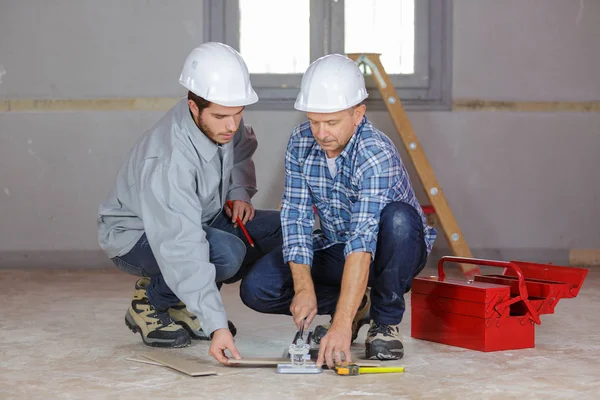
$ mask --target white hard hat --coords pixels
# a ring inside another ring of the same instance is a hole
[[[258,97],[251,84],[248,69],[240,54],[231,47],[221,43],[213,42],[207,42],[192,50],[186,59],[179,81],[185,88],[208,101],[225,106],[244,106],[258,102]]]
[[[300,92],[297,97],[294,108],[298,110],[308,112],[332,113],[346,109],[358,104],[368,97],[364,77],[357,64],[345,56],[338,54],[331,54],[318,59],[309,66],[302,79]]]

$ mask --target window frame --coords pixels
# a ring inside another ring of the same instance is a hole
[[[402,101],[404,108],[408,110],[451,110],[452,96],[451,90],[452,68],[452,0],[415,0],[415,73],[410,75],[398,74],[389,75]],[[338,53],[344,54],[344,0],[310,0],[310,63],[325,54]],[[293,104],[298,93],[302,74],[251,74],[251,81],[259,97],[259,102],[248,107],[249,110],[293,110]],[[204,0],[204,42],[216,41],[228,44],[239,51],[239,0]],[[385,110],[385,106],[372,78],[367,75],[366,80],[369,98],[366,102],[368,108],[374,110]]]

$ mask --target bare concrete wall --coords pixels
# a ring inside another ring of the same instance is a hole
[[[413,112],[409,115],[467,241],[475,254],[502,258],[565,259],[568,248],[600,247],[598,161],[600,113],[537,113],[464,111],[460,112]],[[0,1],[0,68],[6,71],[0,85],[0,98],[68,98],[177,96],[185,94],[176,82],[183,59],[191,47],[202,41],[202,2],[194,0],[168,2],[136,2],[104,1],[101,7],[94,1],[53,1],[51,5],[40,0]],[[118,166],[134,140],[161,116],[162,112],[112,112],[0,113],[0,265],[58,265],[91,266],[106,263],[96,244],[95,219],[97,206],[111,186]],[[455,0],[454,41],[454,95],[455,99],[567,101],[600,100],[600,55],[596,38],[600,37],[600,3],[595,1],[531,0]],[[299,112],[247,111],[246,121],[255,127],[260,143],[256,159],[259,190],[254,202],[257,207],[277,207],[282,189],[283,152],[290,130],[304,118]],[[374,112],[367,115],[400,146],[395,130],[387,113]],[[440,253],[446,252],[443,238],[436,244]]]

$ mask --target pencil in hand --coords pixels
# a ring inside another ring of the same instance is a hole
[[[255,247],[254,243],[244,225],[239,217],[237,217],[237,222],[251,247]],[[233,203],[229,200],[227,200],[227,204],[231,210],[232,214],[233,212]]]

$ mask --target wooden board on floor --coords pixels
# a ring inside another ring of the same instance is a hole
[[[191,360],[172,354],[168,354],[165,352],[157,352],[145,352],[139,353],[141,356],[181,372],[190,376],[202,376],[217,375],[217,372],[213,370],[211,365],[208,365],[204,362],[200,360]]]
[[[165,366],[190,376],[200,376],[219,375],[215,370],[213,365],[209,365],[206,361],[188,359],[181,356],[160,351],[139,352],[140,356],[153,361],[159,365]],[[275,367],[279,364],[290,364],[289,358],[267,357],[254,357],[252,358],[246,358],[238,360],[230,359],[228,364],[233,367],[257,367],[261,366],[270,367]],[[377,367],[382,364],[376,361],[360,360],[354,360],[356,364],[363,367]],[[314,364],[316,361],[308,361],[307,364]]]
[[[569,264],[572,266],[581,266],[585,267],[592,266],[600,266],[600,249],[571,249],[569,255]]]
[[[245,358],[238,360],[234,359],[230,359],[228,363],[233,366],[276,366],[279,364],[289,364],[290,360],[287,358],[270,358],[254,357],[252,358]],[[360,366],[367,367],[377,367],[381,365],[380,362],[364,360],[354,360],[354,363]],[[315,364],[315,361],[308,361],[307,364]]]
[[[274,357],[272,358],[254,357],[252,358],[243,358],[238,360],[231,358],[227,361],[229,365],[242,366],[275,366],[279,364],[285,363],[289,363],[290,359]]]
[[[143,358],[144,359],[139,359],[133,358],[127,357],[129,358],[125,358],[125,360],[135,362],[151,365],[161,366],[165,366],[163,364]]]

